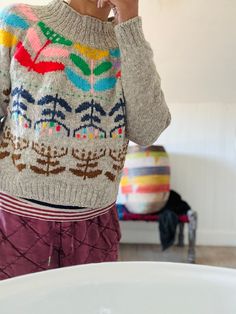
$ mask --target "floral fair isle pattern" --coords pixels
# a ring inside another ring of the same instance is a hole
[[[13,56],[21,66],[25,67],[29,71],[33,71],[41,75],[46,75],[50,72],[64,71],[65,76],[78,90],[91,95],[104,92],[115,87],[117,80],[121,78],[121,73],[120,52],[119,48],[106,50],[96,49],[77,42],[75,43],[57,33],[42,21],[39,21],[32,9],[28,6],[23,4],[18,6],[18,10],[23,16],[18,15],[2,10],[0,16],[4,23],[12,27],[20,29],[26,32],[26,42],[30,48],[30,52],[16,36],[5,30],[0,30],[0,45],[10,48],[15,47]],[[39,136],[49,136],[53,134],[62,135],[69,137],[74,137],[80,140],[114,138],[121,138],[124,136],[125,120],[125,104],[123,96],[107,113],[96,98],[78,104],[73,113],[78,117],[78,127],[71,130],[67,124],[66,117],[66,113],[72,113],[72,106],[64,99],[56,93],[47,94],[39,99],[34,99],[29,90],[21,86],[17,86],[11,92],[13,103],[10,113],[11,119],[20,127],[27,129],[33,128]],[[28,112],[28,106],[41,106],[41,119],[33,121]],[[113,129],[105,130],[102,126],[102,118],[111,117],[113,124]],[[70,60],[72,66],[65,66],[64,60]],[[29,21],[36,23],[37,28],[31,27]],[[114,75],[105,76],[112,68]],[[60,62],[52,60],[55,56],[60,58]],[[41,56],[48,61],[38,61]],[[41,39],[40,33],[43,34],[44,40]],[[68,48],[74,48],[75,53]]]

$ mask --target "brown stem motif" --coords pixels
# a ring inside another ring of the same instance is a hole
[[[11,157],[14,165],[18,170],[20,172],[24,169],[26,168],[26,164],[20,163],[17,164],[17,162],[21,159],[22,151],[29,147],[29,141],[23,138],[22,138],[15,136],[12,135],[11,139],[13,150]]]
[[[127,153],[128,145],[127,143],[126,143],[122,145],[122,146],[118,151],[115,149],[109,149],[109,155],[114,162],[112,166],[112,172],[108,171],[105,172],[105,175],[109,180],[114,181],[115,181],[118,175],[122,173],[121,172],[124,166],[126,154]]]
[[[68,148],[61,148],[59,151],[56,146],[52,149],[51,146],[47,146],[47,148],[44,144],[40,144],[33,142],[32,143],[32,148],[36,153],[42,157],[42,160],[41,158],[37,158],[36,160],[38,164],[43,166],[45,167],[39,167],[34,165],[30,165],[30,169],[36,173],[41,174],[48,176],[51,174],[58,174],[65,171],[66,167],[58,166],[60,165],[60,161],[56,159],[59,159],[68,154]]]
[[[107,149],[101,148],[99,152],[96,151],[94,152],[89,151],[86,155],[84,148],[80,154],[78,149],[72,149],[72,156],[76,159],[80,161],[81,162],[76,164],[76,168],[69,168],[70,171],[75,175],[81,177],[85,180],[88,178],[94,178],[102,174],[102,169],[98,169],[98,163],[99,159],[105,156],[106,150]]]
[[[11,152],[7,150],[9,149],[10,150],[10,147],[8,148],[9,144],[10,144],[12,135],[10,131],[10,128],[5,128],[2,135],[0,145],[0,159],[3,159],[9,156]]]

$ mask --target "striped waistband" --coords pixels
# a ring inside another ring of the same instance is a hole
[[[52,221],[64,222],[71,221],[81,221],[91,219],[106,213],[114,206],[115,206],[116,202],[114,202],[108,206],[103,208],[93,209],[81,209],[73,210],[75,209],[67,210],[63,210],[49,207],[37,204],[32,204],[32,203],[17,197],[7,194],[3,192],[0,192],[0,209],[16,215],[43,220]]]

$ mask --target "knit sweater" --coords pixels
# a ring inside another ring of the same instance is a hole
[[[111,20],[103,21],[97,18],[81,14],[61,0],[53,0],[45,5],[16,4],[9,5],[2,9],[0,15],[0,115],[5,117],[0,133],[0,191],[19,197],[60,205],[85,207],[90,210],[91,216],[99,213],[98,209],[107,207],[116,201],[128,146],[130,140],[141,146],[151,146],[170,123],[171,117],[161,86],[161,80],[153,60],[153,51],[143,32],[141,16],[137,16],[118,24]]]

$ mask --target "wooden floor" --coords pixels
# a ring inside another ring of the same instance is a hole
[[[144,244],[128,244],[120,243],[119,261],[163,261],[170,262],[187,263],[188,246],[183,247],[179,247],[176,245],[174,245],[162,252],[160,245]],[[196,246],[196,264],[215,266],[223,267],[236,268],[236,247],[230,247]]]

